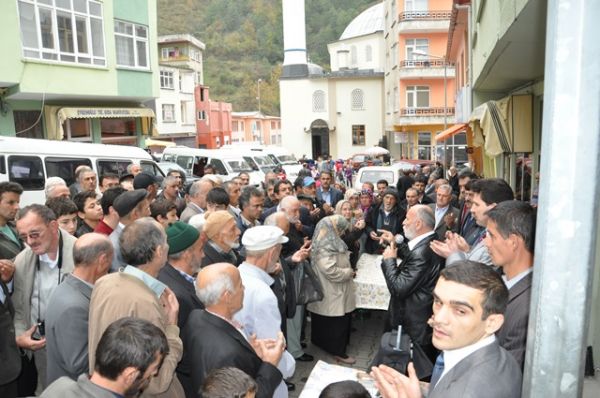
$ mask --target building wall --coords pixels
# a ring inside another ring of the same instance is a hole
[[[173,89],[161,88],[160,92],[160,96],[156,101],[156,107],[157,127],[158,131],[161,136],[165,135],[180,134],[195,135],[196,131],[196,125],[195,121],[196,115],[193,76],[193,72],[189,72],[176,68],[172,68],[161,66],[159,70],[173,73]],[[174,121],[165,121],[163,118],[163,105],[174,105]],[[179,85],[179,76],[183,77],[181,91]]]
[[[452,0],[428,0],[428,10],[433,11],[447,11],[452,9]],[[402,0],[397,0],[397,7],[399,12],[403,12],[405,9],[405,2]]]
[[[340,68],[340,57],[337,52],[340,50],[348,50],[346,68],[371,69],[378,71],[383,71],[385,65],[384,48],[385,44],[381,33],[377,32],[372,34],[343,40],[328,44],[328,49],[330,58],[331,70],[337,72]],[[352,63],[351,51],[353,47],[356,49],[356,62]],[[367,62],[367,46],[371,46],[371,60]]]

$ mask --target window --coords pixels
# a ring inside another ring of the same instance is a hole
[[[198,119],[201,120],[206,120],[206,112],[204,111],[199,111],[198,114]]]
[[[8,160],[9,180],[12,182],[18,182],[25,190],[43,190],[45,182],[42,162],[40,158],[36,156],[9,156]]]
[[[64,179],[68,186],[75,182],[75,171],[78,166],[85,165],[91,168],[92,164],[89,159],[77,158],[66,158],[46,157],[44,161],[46,168],[47,177],[56,176]]]
[[[161,47],[161,59],[167,59],[169,55],[169,48],[167,48],[163,47],[162,49]]]
[[[351,93],[351,106],[352,110],[364,110],[364,103],[363,99],[364,95],[363,91],[360,89],[354,89]]]
[[[106,159],[98,160],[96,165],[100,176],[109,173],[116,174],[121,176],[127,173],[127,167],[133,162],[129,161],[118,160]]]
[[[365,145],[365,125],[352,125],[352,144],[355,145]]]
[[[406,91],[406,103],[408,108],[425,108],[429,107],[429,86],[407,86]]]
[[[173,74],[173,73],[174,72],[161,70],[160,73],[160,87],[166,89],[174,89]]]
[[[107,118],[105,119],[100,119],[100,124],[102,143],[130,143],[135,144],[136,128],[136,118]],[[133,139],[124,139],[124,137],[133,137]]]
[[[320,90],[316,90],[313,94],[312,102],[313,108],[313,112],[324,112],[326,111],[325,104],[325,95],[324,91]]]
[[[431,132],[418,132],[418,159],[431,160]]]
[[[407,11],[427,11],[428,9],[428,0],[405,0],[405,5],[404,10]]]
[[[116,51],[117,65],[127,67],[149,69],[148,52],[148,27],[118,20],[114,20],[114,30]]]
[[[239,131],[239,122],[237,121],[233,121],[232,124],[232,131],[236,132]]]
[[[29,138],[37,138],[42,139],[44,138],[42,124],[40,118],[40,111],[20,111],[14,110],[13,114],[16,136],[20,137]]]
[[[18,0],[19,16],[23,54],[25,58],[102,66],[106,65],[103,24],[103,10],[101,2],[94,0],[29,0]]]
[[[173,104],[163,104],[162,107],[162,118],[163,122],[175,122],[175,105]]]
[[[426,54],[430,53],[429,52],[429,39],[406,39],[406,47],[405,45],[406,53],[406,66],[410,66],[421,65],[417,62],[409,62],[414,61],[424,60],[428,59],[428,55],[415,54],[415,52]]]
[[[355,45],[353,45],[352,44],[350,53],[351,55],[351,65],[353,66],[357,64],[357,49]]]
[[[63,140],[73,141],[77,141],[92,142],[90,119],[67,119],[63,125],[63,129],[65,133]]]
[[[371,62],[372,60],[372,46],[370,45],[366,45],[365,50],[365,61],[367,62]]]

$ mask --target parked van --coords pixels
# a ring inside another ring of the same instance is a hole
[[[34,203],[45,203],[45,196],[44,191],[46,178],[55,176],[62,177],[69,186],[75,182],[75,169],[82,164],[94,169],[98,176],[108,173],[113,173],[119,176],[126,173],[127,166],[133,163],[140,165],[144,171],[154,175],[164,175],[160,169],[149,154],[141,148],[129,146],[84,143],[24,138],[6,137],[0,136],[0,181],[12,181],[21,184],[24,189],[21,199],[21,207]]]
[[[293,153],[282,147],[274,146],[266,146],[264,150],[274,161],[276,164],[284,169],[289,180],[294,181],[298,176],[299,171],[302,169],[302,166],[295,157]]]
[[[245,157],[252,157],[263,172],[267,172],[277,167],[282,167],[286,173],[288,179],[292,181],[297,178],[298,174],[302,167],[291,152],[282,147],[271,145],[262,145],[254,143],[241,143],[225,145],[221,149],[229,149],[243,153]],[[266,156],[268,160],[263,160]],[[263,166],[259,166],[262,161]]]
[[[264,178],[264,174],[255,171],[242,156],[241,154],[226,150],[202,149],[192,148],[184,146],[167,147],[163,152],[161,159],[162,162],[173,162],[185,169],[187,173],[192,175],[201,176],[203,167],[207,164],[213,166],[216,174],[220,176],[224,181],[228,181],[239,175],[240,172],[247,172],[250,176],[250,184],[256,186],[260,184]]]

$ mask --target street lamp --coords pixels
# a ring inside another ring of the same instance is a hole
[[[447,97],[447,60],[445,56],[439,56],[416,50],[411,53],[414,55],[419,55],[443,60],[444,66],[444,131],[449,127],[447,122],[448,118]],[[447,167],[447,144],[445,139],[444,142],[444,169],[448,168]]]
[[[261,101],[260,88],[260,84],[262,81],[263,80],[259,78],[257,81],[257,91],[258,109],[259,114],[261,111]]]

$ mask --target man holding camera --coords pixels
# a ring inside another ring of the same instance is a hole
[[[33,204],[22,209],[18,212],[16,227],[21,238],[28,246],[15,258],[14,292],[12,297],[15,310],[15,330],[17,345],[26,351],[30,358],[32,351],[38,374],[38,385],[40,392],[46,384],[46,363],[45,316],[49,299],[55,289],[62,281],[64,276],[70,273],[74,269],[73,248],[76,238],[64,231],[59,229],[54,213],[48,207],[37,204]],[[20,391],[21,395],[33,395],[34,391],[26,392]],[[29,381],[35,385],[35,380]]]

